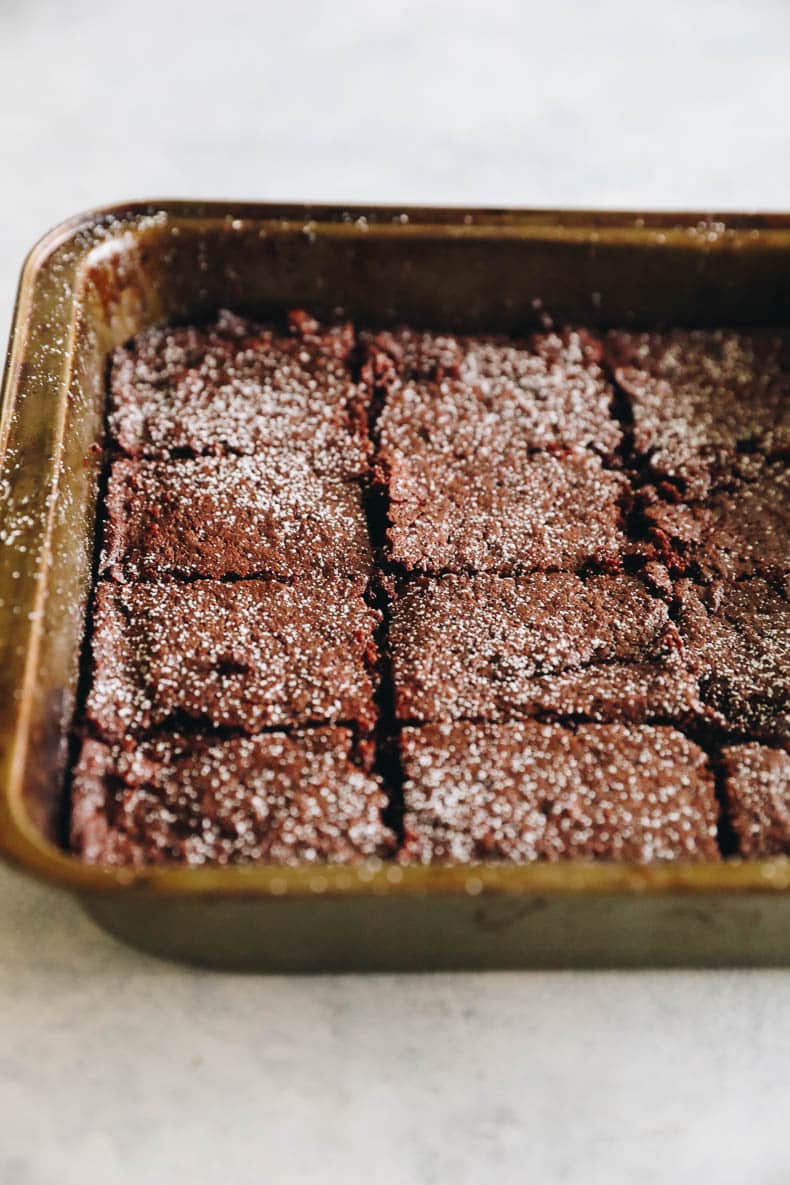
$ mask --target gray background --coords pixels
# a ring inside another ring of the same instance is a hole
[[[0,1185],[302,1182],[451,1183],[536,1181],[596,1185],[716,1180],[718,1185],[785,1183],[790,1173],[787,1120],[790,1103],[790,980],[785,973],[563,973],[303,979],[239,977],[182,970],[126,951],[96,930],[61,896],[0,870]],[[32,2],[0,0],[0,341],[6,331],[22,254],[47,227],[83,207],[139,197],[184,196],[327,200],[783,209],[789,206],[790,4],[743,1],[639,5],[627,0],[580,3],[300,3]]]

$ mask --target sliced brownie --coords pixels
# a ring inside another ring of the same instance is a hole
[[[375,717],[369,668],[374,656],[373,632],[379,616],[366,606],[360,586],[337,580],[302,581],[294,585],[254,580],[228,583],[201,581],[191,583],[101,584],[97,590],[93,639],[93,681],[87,704],[87,716],[107,739],[119,741],[167,724],[189,720],[218,727],[237,727],[253,733],[265,727],[344,722],[370,729]]]
[[[784,460],[771,462],[757,456],[740,457],[728,476],[722,478],[702,502],[677,501],[654,489],[643,491],[643,518],[660,557],[671,567],[704,582],[721,578],[736,579],[756,574],[779,579],[790,572],[790,468]]]
[[[71,825],[71,845],[87,862],[113,865],[266,863],[289,864],[320,862],[343,863],[390,853],[395,841],[380,817],[386,801],[377,777],[353,759],[351,732],[341,728],[328,728],[290,735],[276,733],[225,740],[164,738],[131,752],[90,739],[85,741],[74,773]]]
[[[593,454],[574,454],[562,459],[545,453],[519,459],[437,458],[381,451],[377,460],[388,494],[390,527],[387,531],[392,559],[411,571],[430,573],[453,571],[514,573],[540,569],[575,570],[589,563],[616,569],[627,545],[621,526],[621,504],[629,491],[625,477],[605,469]]]
[[[702,331],[675,330],[665,333],[610,332],[606,340],[606,357],[629,402],[633,421],[633,445],[655,475],[675,481],[690,498],[704,496],[717,473],[728,471],[735,453],[754,450],[768,456],[785,455],[790,451],[790,335],[768,331],[742,332],[726,330]]]
[[[677,583],[678,606],[677,623],[690,661],[698,675],[702,699],[729,729],[747,734],[753,739],[790,743],[790,609],[787,598],[778,588],[759,578],[755,578],[703,589],[683,580]]]
[[[107,521],[101,571],[120,580],[264,575],[287,579],[320,571],[350,576],[368,573],[372,557],[359,486],[316,474],[299,454],[277,453],[262,457],[204,458],[167,461],[117,461],[112,467],[106,501]]]
[[[538,573],[516,579],[487,575],[471,577],[451,575],[436,580],[420,579],[407,582],[395,600],[389,634],[397,716],[402,720],[443,721],[461,718],[496,720],[522,716],[583,717],[596,720],[690,719],[702,712],[696,680],[679,655],[679,637],[664,602],[650,595],[639,580],[629,575],[594,575],[584,579],[569,573]]]
[[[783,750],[770,748],[757,744],[744,744],[724,749],[722,754],[725,777],[725,791],[728,816],[737,841],[739,855],[748,858],[762,858],[780,855],[790,855],[790,755]]]
[[[388,497],[391,557],[408,570],[433,573],[445,570],[513,572],[544,568],[575,568],[590,562],[616,567],[622,554],[621,505],[629,490],[623,476],[605,470],[598,457],[585,451],[588,446],[610,459],[622,436],[611,411],[612,393],[600,367],[601,343],[583,332],[536,335],[521,343],[493,337],[458,337],[402,330],[363,339],[367,385],[377,388],[384,403],[377,424],[376,471]]]
[[[562,333],[536,334],[521,342],[490,336],[468,337],[404,330],[363,336],[364,373],[368,385],[383,392],[384,404],[377,428],[384,451],[414,456],[481,456],[493,461],[504,452],[590,448],[610,459],[621,439],[621,430],[611,410],[613,392],[600,367],[602,343],[584,331],[569,330]]]
[[[712,777],[703,752],[683,735],[669,728],[584,725],[573,731],[558,725],[519,722],[504,724],[446,724],[404,729],[400,744],[405,775],[405,842],[401,858],[419,863],[492,861],[579,860],[599,859],[645,863],[678,860],[717,860],[717,808]]]
[[[264,452],[271,449],[303,452],[317,471],[348,477],[365,473],[370,449],[367,430],[367,396],[364,389],[352,381],[350,361],[355,339],[350,324],[323,329],[305,313],[290,314],[290,334],[278,333],[223,312],[216,324],[206,329],[152,328],[114,353],[110,381],[110,430],[119,447],[132,457],[163,458],[174,452],[195,455]]]

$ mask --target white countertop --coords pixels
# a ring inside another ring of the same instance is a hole
[[[476,1185],[481,1181],[614,1185],[715,1180],[718,1185],[783,1185],[790,1177],[790,973],[562,973],[320,978],[248,978],[186,970],[129,952],[97,931],[65,897],[0,869],[0,1185],[131,1185],[371,1182],[375,1185]],[[130,198],[184,196],[360,201],[781,209],[790,207],[790,5],[740,0],[643,6],[618,0],[532,5],[411,2],[279,5],[138,0],[126,6],[91,0],[0,0],[0,339],[9,320],[18,270],[25,250],[47,227],[82,208]]]

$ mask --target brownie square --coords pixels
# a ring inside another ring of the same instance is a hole
[[[278,453],[261,457],[205,458],[164,461],[117,461],[112,468],[106,500],[105,548],[99,568],[116,579],[206,578],[264,576],[289,579],[320,571],[350,576],[366,574],[372,558],[359,486],[317,474],[299,454]]]
[[[760,577],[728,584],[718,584],[707,589],[696,587],[688,581],[679,581],[677,587],[678,608],[677,624],[690,660],[698,675],[702,699],[716,714],[725,727],[755,739],[785,743],[790,742],[790,609],[786,595]]]
[[[722,754],[727,809],[729,820],[737,841],[739,855],[753,859],[790,855],[790,753],[753,743],[725,748]]]
[[[740,457],[731,474],[712,490],[703,502],[677,502],[653,489],[643,491],[643,517],[660,557],[671,567],[703,582],[721,578],[734,579],[757,575],[779,579],[790,572],[790,468],[785,461],[767,461],[757,456]]]
[[[387,800],[376,777],[354,759],[352,734],[343,728],[323,728],[295,734],[276,733],[223,740],[215,738],[163,738],[132,752],[91,739],[84,742],[73,780],[71,846],[87,862],[114,865],[270,863],[284,865],[319,862],[344,863],[386,854],[394,848],[393,834],[383,825],[381,813]]]
[[[444,724],[404,729],[400,744],[405,775],[405,840],[401,858],[418,863],[496,861],[612,860],[645,863],[679,860],[718,860],[717,808],[712,777],[703,751],[679,732],[663,727],[585,724],[576,730],[529,721],[503,724]]]
[[[361,587],[343,580],[302,581],[294,585],[252,580],[228,583],[198,581],[191,583],[101,584],[97,591],[93,631],[93,681],[86,708],[87,717],[107,739],[123,742],[124,738],[190,721],[205,726],[240,728],[250,733],[272,727],[341,722],[369,730],[375,719],[369,669],[375,654],[373,631],[380,617],[365,605]]]
[[[621,504],[628,494],[628,483],[622,475],[605,469],[593,454],[574,454],[562,459],[545,453],[523,458],[504,457],[495,462],[481,458],[427,457],[381,449],[377,461],[388,495],[390,557],[409,571],[432,573],[451,571],[515,573],[539,569],[575,570],[588,564],[617,568],[627,544],[623,533]]]
[[[584,331],[568,330],[562,333],[536,334],[520,342],[493,336],[461,337],[405,330],[363,336],[364,373],[368,386],[384,392],[384,404],[377,428],[384,450],[411,455],[486,457],[492,460],[505,452],[591,448],[610,460],[621,439],[621,430],[611,410],[613,392],[600,367],[602,348],[600,341]]]
[[[693,331],[677,330],[665,333],[610,332],[605,342],[606,358],[629,402],[633,420],[633,446],[655,475],[672,480],[690,497],[704,497],[717,473],[728,469],[736,452],[755,451],[768,456],[786,455],[790,449],[790,336],[779,332]]]
[[[290,314],[290,335],[280,334],[224,312],[207,330],[153,327],[114,353],[110,380],[111,410],[108,424],[115,442],[131,457],[163,458],[173,453],[197,455],[258,452],[280,450],[303,452],[317,471],[347,477],[365,474],[370,450],[367,426],[368,399],[364,389],[352,381],[351,365],[354,337],[350,324],[323,329],[305,313]]]
[[[681,659],[678,635],[664,602],[651,596],[637,578],[627,575],[594,575],[583,579],[571,573],[539,573],[514,579],[488,575],[470,577],[450,575],[435,580],[421,579],[406,583],[394,603],[389,634],[396,713],[401,720],[440,721],[459,719],[500,720],[522,716],[577,717],[601,721],[624,720],[691,719],[702,713],[696,679]]]

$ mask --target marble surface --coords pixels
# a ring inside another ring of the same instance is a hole
[[[786,1128],[790,1091],[790,975],[782,972],[517,974],[314,978],[250,978],[185,970],[125,950],[94,928],[68,899],[0,869],[0,1185],[130,1185],[372,1182],[376,1185],[537,1181],[589,1185],[717,1180],[718,1185],[780,1185],[790,1173]],[[0,0],[0,340],[8,323],[24,250],[49,226],[81,208],[135,197],[200,196],[288,199],[782,209],[790,204],[788,133],[790,5],[733,0],[637,5],[618,0],[555,4],[412,2],[279,5],[138,0],[127,6],[88,0]]]

